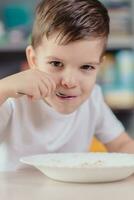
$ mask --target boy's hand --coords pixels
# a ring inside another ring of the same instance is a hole
[[[12,75],[0,80],[0,86],[3,96],[4,94],[6,98],[12,97],[16,98],[22,95],[26,95],[32,99],[36,99],[35,100],[43,98],[47,96],[48,96],[54,92],[56,88],[56,84],[52,78],[46,73],[35,69],[33,70],[30,69],[16,74]]]

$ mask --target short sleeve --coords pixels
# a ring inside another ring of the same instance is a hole
[[[12,108],[11,105],[10,100],[7,100],[7,101],[3,103],[0,107],[0,142],[1,144],[1,140],[2,140],[4,136],[3,133],[5,133],[5,128],[6,130],[10,117],[12,112]]]
[[[98,109],[97,107],[98,113],[97,124],[95,134],[98,139],[103,143],[107,143],[113,140],[117,137],[123,132],[125,131],[125,129],[122,124],[116,117],[108,106],[105,102],[100,88],[101,87],[97,86],[97,96],[96,100],[100,103],[98,103]]]

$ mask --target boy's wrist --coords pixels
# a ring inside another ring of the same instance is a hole
[[[3,100],[4,101],[9,97],[9,93],[8,89],[6,89],[2,80],[0,80],[0,101]]]

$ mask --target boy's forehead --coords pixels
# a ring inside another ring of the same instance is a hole
[[[92,38],[79,40],[71,42],[65,45],[64,44],[60,44],[55,35],[53,37],[49,37],[49,38],[44,37],[42,41],[41,48],[47,57],[58,57],[63,59],[67,57],[71,57],[75,59],[75,55],[76,56],[78,60],[79,57],[84,60],[87,58],[88,60],[90,56],[91,58],[92,56],[92,62],[100,63],[99,62],[102,57],[105,50],[106,42],[106,38]]]

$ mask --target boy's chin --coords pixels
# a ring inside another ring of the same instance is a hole
[[[74,108],[70,107],[63,107],[59,106],[61,107],[55,105],[51,105],[46,99],[43,99],[43,100],[47,105],[51,107],[57,112],[61,114],[63,114],[67,115],[72,113],[78,108],[76,108],[72,107]]]
[[[55,108],[55,110],[59,113],[66,115],[73,113],[76,109],[61,109]]]

